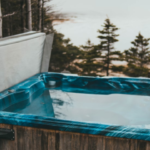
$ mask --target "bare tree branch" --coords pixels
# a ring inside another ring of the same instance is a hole
[[[13,12],[13,13],[1,16],[0,18],[4,18],[7,17],[12,16],[18,13],[19,12]]]

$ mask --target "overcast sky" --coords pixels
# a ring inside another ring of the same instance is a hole
[[[148,0],[53,0],[53,1],[49,3],[55,5],[55,10],[59,10],[60,12],[67,13],[71,16],[76,16],[73,21],[62,23],[54,27],[56,28],[56,29],[64,34],[66,38],[70,38],[75,45],[80,45],[85,44],[85,43],[89,38],[93,43],[98,44],[100,39],[96,38],[98,35],[97,30],[102,28],[101,26],[108,15],[113,24],[114,24],[121,29],[117,33],[121,35],[117,38],[119,38],[119,42],[115,44],[116,50],[122,50],[127,49],[131,46],[130,42],[135,39],[135,37],[140,31],[146,38],[150,38],[150,1]]]

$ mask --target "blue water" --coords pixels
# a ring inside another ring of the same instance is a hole
[[[32,100],[31,99],[27,99],[17,104],[11,106],[4,110],[10,112],[14,112],[24,114],[34,114],[40,116],[47,116],[55,118],[69,120],[86,122],[99,123],[111,124],[124,125],[146,125],[150,124],[150,115],[149,111],[150,105],[150,96],[119,94],[112,94],[108,95],[98,94],[88,94],[68,92],[64,92],[61,90],[52,89],[50,90],[38,91],[38,96]]]

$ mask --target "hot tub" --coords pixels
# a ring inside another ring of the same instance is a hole
[[[46,150],[102,150],[150,150],[150,79],[146,78],[129,78],[107,77],[99,78],[101,77],[83,77],[52,73],[42,73],[34,76],[0,93],[0,128],[11,129],[15,132],[14,140],[10,141],[4,139],[0,140],[0,148],[13,150],[27,150],[31,149]]]

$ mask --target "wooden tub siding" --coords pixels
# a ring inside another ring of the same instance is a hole
[[[150,141],[134,140],[132,139],[118,138],[101,136],[97,135],[93,135],[76,133],[59,131],[37,128],[18,126],[4,124],[0,124],[0,128],[4,128],[13,129],[15,130],[15,140],[13,141],[6,140],[0,139],[0,150],[150,150]]]

